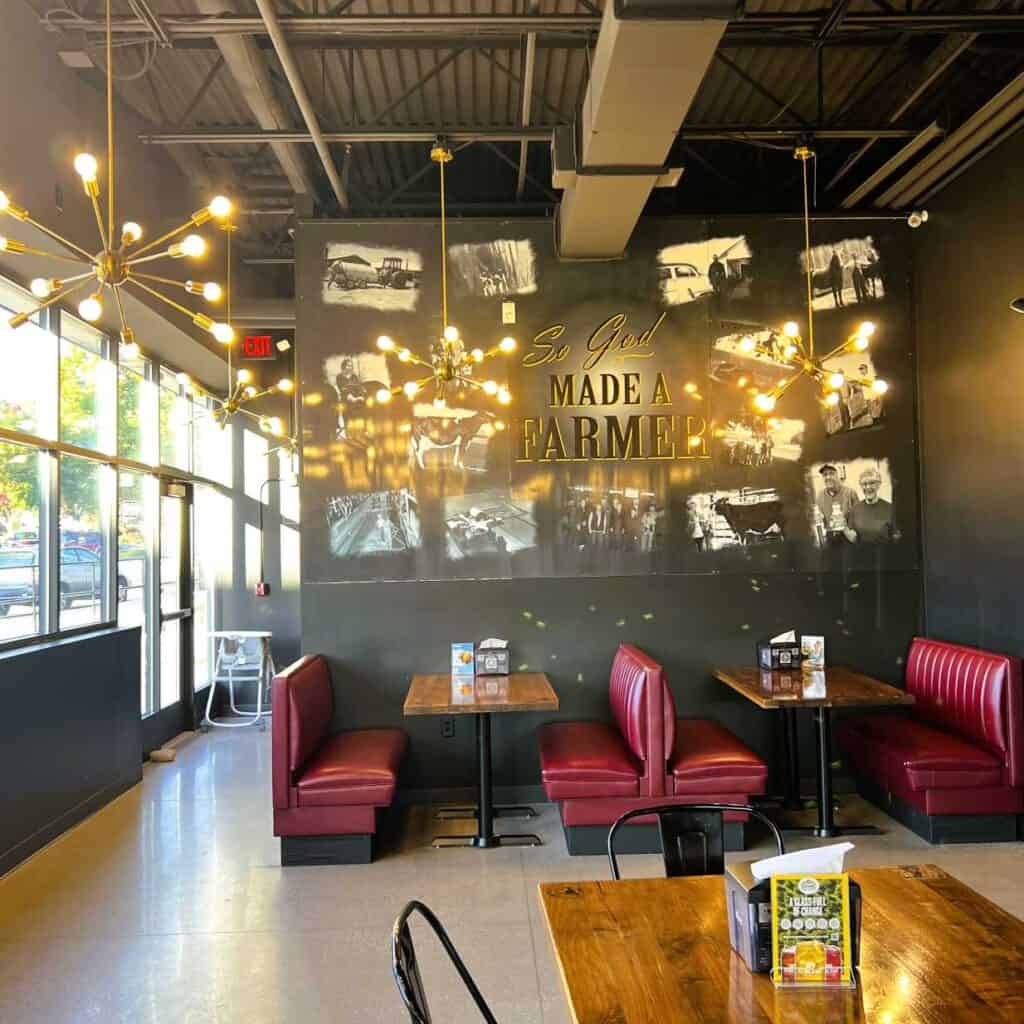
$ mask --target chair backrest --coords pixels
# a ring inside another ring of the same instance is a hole
[[[632,753],[645,765],[644,796],[664,796],[667,759],[673,747],[675,734],[675,713],[674,702],[661,666],[637,647],[621,643],[614,658],[609,681],[609,702],[614,719]]]
[[[411,901],[405,906],[394,924],[392,934],[392,971],[401,997],[413,1024],[433,1024],[409,926],[409,918],[414,913],[418,913],[426,920],[433,930],[474,1001],[484,1021],[493,1024],[497,1023],[486,1002],[444,928],[430,909],[420,901]]]
[[[288,807],[288,793],[294,776],[321,744],[330,724],[333,714],[333,693],[328,666],[322,655],[306,655],[276,675],[272,683],[272,766],[274,807]]]
[[[615,848],[615,837],[620,827],[630,820],[650,816],[657,816],[667,878],[692,875],[720,875],[724,873],[724,813],[744,813],[756,818],[766,825],[775,840],[778,856],[785,852],[782,836],[777,826],[763,813],[748,805],[717,803],[708,804],[664,805],[633,809],[621,815],[611,827],[607,841],[607,851],[612,878],[618,881],[620,877]]]
[[[906,689],[915,696],[914,714],[930,723],[963,736],[999,755],[1006,766],[1009,785],[1024,785],[1024,700],[1022,696],[1021,663],[1020,659],[959,645],[919,637],[912,640],[906,673]]]

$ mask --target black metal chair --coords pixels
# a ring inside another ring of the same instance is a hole
[[[615,835],[623,824],[634,818],[657,815],[667,878],[691,875],[719,875],[724,873],[724,823],[723,816],[725,812],[741,812],[757,819],[767,826],[774,838],[779,856],[785,852],[782,836],[778,828],[766,815],[750,805],[709,803],[685,805],[661,805],[631,810],[620,816],[611,827],[607,841],[607,851],[612,878],[619,881],[620,877],[614,846]]]
[[[411,915],[416,911],[429,923],[453,964],[487,1024],[498,1024],[444,928],[431,910],[420,901],[411,901],[403,908],[394,925],[392,935],[392,971],[401,997],[413,1024],[433,1024],[416,958],[415,950],[408,923]]]

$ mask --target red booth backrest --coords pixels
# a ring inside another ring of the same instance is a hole
[[[664,794],[667,756],[673,747],[675,734],[675,713],[674,702],[661,666],[642,651],[628,644],[621,644],[614,659],[609,682],[609,699],[612,712],[619,729],[633,754],[645,764],[645,774],[650,796]]]
[[[906,674],[906,689],[916,697],[914,713],[922,719],[968,738],[1000,756],[1007,765],[1010,785],[1024,785],[1024,732],[1021,663],[1018,659],[969,647],[916,637],[911,645]]]
[[[319,747],[329,727],[333,714],[333,693],[329,671],[322,655],[306,655],[275,676],[272,685],[272,751],[274,802],[277,807],[288,807],[288,793],[294,776]]]

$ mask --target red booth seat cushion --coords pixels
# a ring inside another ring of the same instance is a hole
[[[545,725],[539,732],[539,742],[542,779],[547,796],[553,801],[583,797],[634,796],[638,794],[642,771],[640,763],[634,758],[618,730],[614,726],[596,722],[562,722]]]
[[[675,740],[670,758],[669,771],[673,778],[675,794],[718,792],[725,790],[752,795],[765,793],[768,765],[729,731],[715,721],[702,719],[677,719],[675,730]]]
[[[319,806],[362,805],[386,806],[391,803],[396,784],[399,765],[407,743],[407,735],[400,729],[369,729],[346,732],[329,737],[314,754],[296,782],[299,807]]]
[[[911,790],[979,788],[1002,785],[1002,762],[988,751],[952,734],[933,727],[909,716],[876,714],[862,717],[845,724],[840,734],[840,742],[845,747],[859,747],[858,768],[891,785],[900,783]]]

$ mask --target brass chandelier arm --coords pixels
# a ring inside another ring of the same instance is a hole
[[[37,248],[26,244],[14,239],[7,239],[7,246],[6,251],[14,255],[26,254],[45,257],[75,263],[79,265],[92,264],[97,262],[90,257],[84,259],[74,255],[63,254]]]
[[[135,276],[127,278],[127,283],[134,285],[156,298],[183,315],[194,321],[196,314],[184,306],[176,302],[155,289],[149,286]]]
[[[104,252],[109,251],[110,244],[98,197],[94,189],[90,189],[88,193],[96,220]]]
[[[99,258],[87,251],[30,216],[26,216],[23,220],[55,241],[69,248],[79,255],[82,261],[96,264]],[[65,260],[73,258],[65,255],[53,253],[41,253]]]
[[[133,335],[128,324],[120,291],[121,285],[112,285],[111,287],[114,294],[117,307],[122,328],[122,338],[128,340]]]
[[[38,313],[82,289],[94,275],[90,274],[70,287],[59,290],[47,299],[30,311],[18,314],[8,320],[8,325],[13,329],[20,327]]]
[[[126,266],[141,262],[140,257],[192,227],[197,226],[193,217],[189,220],[135,250],[130,251],[127,255]],[[146,257],[148,261],[166,254],[162,253]]]
[[[152,274],[140,272],[136,272],[131,275],[134,279],[141,278],[152,282],[180,288],[185,288],[186,282],[181,281]]]

